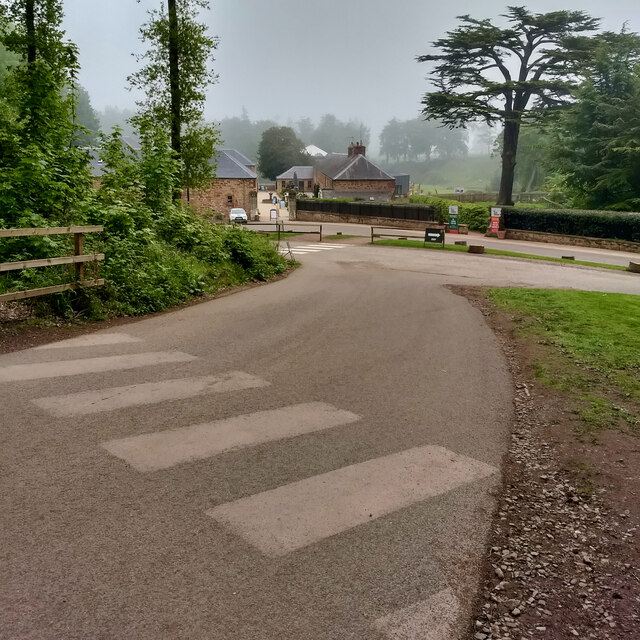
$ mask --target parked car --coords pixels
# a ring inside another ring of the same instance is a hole
[[[244,208],[232,208],[229,215],[229,219],[231,223],[236,223],[247,224],[248,220],[247,214]]]

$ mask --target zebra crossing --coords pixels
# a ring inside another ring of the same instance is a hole
[[[289,250],[293,252],[296,255],[303,255],[311,253],[320,253],[324,251],[328,251],[345,248],[348,245],[339,244],[319,243],[317,244],[312,244],[291,246],[288,248],[280,247],[279,251],[284,255],[288,254]]]
[[[205,511],[206,516],[269,558],[281,557],[339,535],[410,506],[496,474],[497,468],[437,445],[422,445],[352,464],[219,505]],[[200,460],[213,460],[221,454],[284,440],[366,421],[366,417],[324,402],[314,401],[261,410],[203,423],[180,425],[168,430],[153,430],[153,425],[139,424],[138,432],[123,438],[95,442],[96,449],[139,474],[170,473],[176,468]],[[31,398],[32,405],[55,419],[89,416],[213,394],[223,394],[245,389],[263,389],[267,392],[272,382],[247,372],[229,371],[213,375],[184,377],[87,391]],[[167,364],[183,363],[187,366],[200,358],[180,351],[149,351],[108,356],[86,357],[0,367],[0,383],[10,383],[138,369],[142,372]],[[399,610],[372,622],[376,630],[391,639],[414,638],[406,629],[425,628],[425,638],[446,639],[452,613],[450,589],[406,610]],[[46,345],[36,350],[64,354],[66,349],[90,350],[94,347],[140,344],[144,340],[122,333],[103,333]],[[336,244],[319,250],[343,248]]]

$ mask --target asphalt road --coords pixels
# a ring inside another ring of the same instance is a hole
[[[452,244],[457,240],[465,240],[470,244],[481,244],[488,248],[542,256],[554,257],[573,256],[575,260],[624,266],[628,266],[630,261],[640,262],[640,254],[628,252],[586,247],[577,247],[551,243],[534,242],[489,238],[478,232],[472,232],[464,235],[447,234],[446,239],[447,244]],[[323,233],[326,237],[340,233],[366,238],[370,238],[371,227],[367,225],[330,223],[322,223]],[[318,229],[318,224],[303,222],[291,222],[283,220],[287,230],[295,230]],[[420,239],[424,239],[424,232],[408,230],[408,231],[397,230],[399,234],[403,237]],[[309,235],[310,242],[317,240],[317,236]],[[271,228],[263,224],[254,228]],[[390,229],[390,233],[397,231]]]
[[[640,279],[630,274],[494,259],[487,257],[378,247],[325,245],[321,250],[302,252],[303,242],[294,242],[303,266],[285,280],[64,343],[0,356],[2,459],[0,638],[8,640],[136,639],[243,640],[454,639],[473,597],[512,416],[511,383],[500,351],[481,314],[441,285],[449,282],[579,287],[640,293]]]

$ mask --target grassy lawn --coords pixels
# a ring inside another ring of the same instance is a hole
[[[543,347],[543,355],[535,365],[535,375],[540,383],[566,392],[575,404],[575,410],[580,418],[580,433],[594,435],[604,428],[614,428],[640,435],[640,296],[591,292],[520,289],[488,289],[488,296],[497,306],[512,313],[521,335],[534,336]]]
[[[536,255],[496,249],[485,248],[484,253],[490,255],[503,256],[570,264],[626,271],[626,267],[620,265],[616,265],[575,260],[570,260],[554,257]],[[384,239],[374,241],[374,244],[386,246],[396,246],[425,249],[443,250],[442,246],[438,244],[424,244],[422,240],[408,240]],[[469,247],[450,244],[444,246],[444,250],[448,251],[467,252]]]
[[[323,239],[332,240],[345,239],[361,237],[367,237],[365,236],[343,234],[337,235],[339,234],[334,234],[332,235],[323,235]]]

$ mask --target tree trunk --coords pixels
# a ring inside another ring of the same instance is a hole
[[[178,156],[181,154],[181,101],[179,75],[178,26],[178,22],[176,4],[176,0],[168,0],[169,40],[169,77],[170,93],[171,147]]]
[[[510,119],[506,118],[505,122],[503,138],[502,164],[501,173],[500,187],[497,204],[502,205],[513,205],[513,188],[520,124],[520,120]]]
[[[36,62],[37,51],[36,48],[35,20],[34,0],[26,0],[25,7],[25,25],[27,37],[27,64],[31,65]]]
[[[169,78],[170,100],[170,124],[171,146],[175,154],[180,158],[181,156],[181,95],[179,73],[179,46],[178,21],[176,4],[176,0],[168,0],[169,45]],[[173,200],[179,200],[181,196],[181,192],[179,188],[175,188],[173,195]]]

